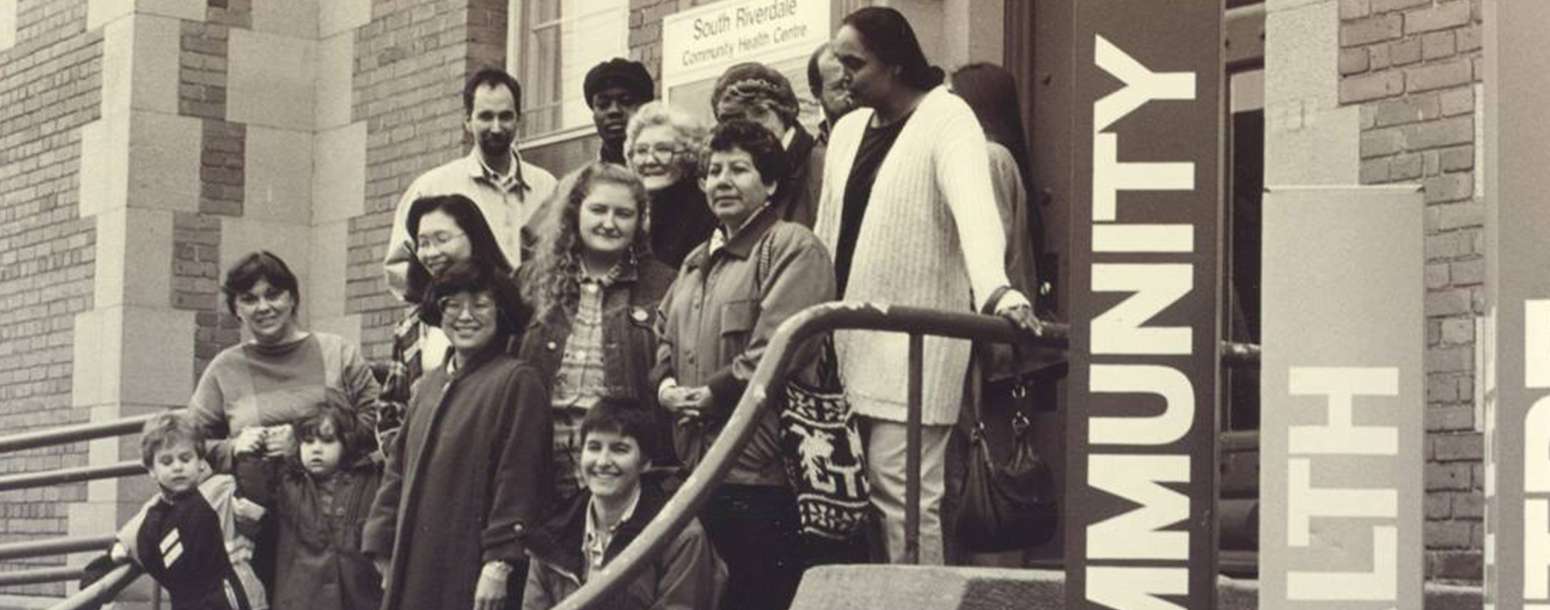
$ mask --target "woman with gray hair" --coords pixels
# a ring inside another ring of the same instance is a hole
[[[651,247],[654,257],[677,270],[690,251],[709,237],[717,223],[698,184],[698,147],[706,132],[700,122],[687,112],[659,101],[654,101],[640,107],[627,126],[625,153],[630,168],[644,183],[651,201],[645,221],[651,238]]]

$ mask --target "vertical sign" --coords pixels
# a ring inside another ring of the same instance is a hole
[[[1550,209],[1544,193],[1550,192],[1550,177],[1544,170],[1550,163],[1550,125],[1543,102],[1550,87],[1549,48],[1542,43],[1550,33],[1550,3],[1486,2],[1484,20],[1485,60],[1484,130],[1485,162],[1474,179],[1484,180],[1486,197],[1487,325],[1487,366],[1485,413],[1487,439],[1485,569],[1486,606],[1512,610],[1550,610],[1550,265],[1545,265],[1545,253],[1550,250]]]
[[[1422,606],[1422,538],[1424,409],[1423,198],[1418,186],[1270,189],[1264,197],[1263,278],[1263,351],[1261,373],[1259,609],[1309,610],[1334,608],[1419,610]]]
[[[1215,501],[1218,366],[1222,124],[1221,1],[1172,2],[1086,0],[1072,3],[1074,40],[1073,207],[1071,217],[1072,337],[1066,522],[1067,608],[1210,610],[1215,604],[1216,562]]]

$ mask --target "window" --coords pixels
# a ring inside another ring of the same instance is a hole
[[[597,64],[613,57],[628,57],[629,0],[514,0],[512,12],[517,16],[514,26],[521,35],[516,55],[509,65],[517,66],[517,76],[524,88],[522,137],[526,139],[591,125],[591,116],[583,94],[583,82],[587,71]]]

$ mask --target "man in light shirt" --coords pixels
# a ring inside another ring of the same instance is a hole
[[[521,263],[522,233],[531,215],[553,191],[557,181],[550,172],[522,160],[516,149],[516,134],[520,123],[521,87],[516,79],[500,69],[485,67],[468,78],[463,91],[464,126],[476,143],[468,155],[427,171],[414,181],[398,202],[384,260],[384,270],[389,290],[400,299],[417,300],[405,278],[415,250],[406,226],[409,207],[418,198],[437,195],[461,194],[473,200],[484,215],[513,268]]]

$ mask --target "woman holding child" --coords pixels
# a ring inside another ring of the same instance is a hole
[[[427,370],[415,385],[407,417],[389,453],[383,480],[364,533],[363,551],[377,562],[385,578],[384,610],[443,608],[493,610],[520,604],[526,562],[519,536],[542,520],[551,505],[551,410],[547,390],[537,370],[505,353],[509,338],[519,330],[524,307],[510,282],[493,266],[473,261],[452,265],[432,283],[424,300],[423,320],[440,327],[453,347],[446,364]]]
[[[240,321],[248,339],[217,354],[202,374],[188,407],[191,420],[209,442],[208,461],[216,472],[246,471],[246,478],[262,477],[294,449],[294,423],[314,413],[330,391],[340,392],[354,419],[368,430],[375,425],[376,413],[373,406],[380,389],[357,345],[335,335],[305,331],[298,322],[299,280],[282,259],[264,250],[242,256],[227,270],[222,287],[228,311]],[[255,570],[266,586],[273,586],[277,537],[274,519],[265,519],[256,540]]]

